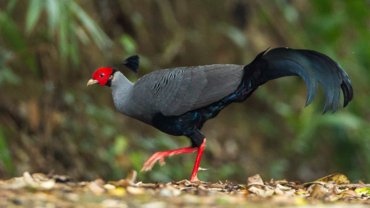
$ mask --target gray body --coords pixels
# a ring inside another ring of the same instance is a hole
[[[146,123],[151,124],[154,115],[160,113],[165,116],[178,116],[192,110],[198,109],[220,100],[235,91],[241,82],[244,66],[240,65],[222,64],[191,67],[183,67],[159,70],[141,77],[136,83],[132,83],[120,72],[115,72],[112,82],[111,88],[115,106],[118,111],[126,115],[140,120]]]

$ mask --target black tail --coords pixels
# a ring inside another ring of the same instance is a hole
[[[344,97],[344,107],[352,100],[353,92],[351,81],[346,73],[337,63],[327,56],[315,51],[309,50],[282,48],[274,48],[276,49],[267,50],[261,53],[249,64],[244,67],[245,71],[244,80],[251,89],[254,90],[259,86],[270,80],[285,76],[299,76],[304,80],[307,87],[307,95],[306,106],[310,104],[314,98],[316,94],[318,84],[320,84],[323,90],[325,97],[325,101],[324,112],[330,111],[334,112],[340,107],[340,90],[342,89]]]

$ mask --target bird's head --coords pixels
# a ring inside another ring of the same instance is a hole
[[[97,83],[102,86],[111,86],[111,84],[114,73],[118,70],[114,67],[102,67],[98,69],[92,74],[92,78],[87,82],[87,86],[92,85]],[[121,64],[121,65],[125,66],[134,72],[137,73],[137,72],[139,65],[139,56],[135,55],[134,55],[125,59]]]
[[[98,68],[92,75],[92,78],[87,82],[87,86],[95,84],[98,84],[102,86],[110,86],[111,82],[113,78],[113,75],[116,70],[114,68],[110,67],[100,67],[102,68]]]

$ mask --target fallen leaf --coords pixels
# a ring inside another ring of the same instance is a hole
[[[179,189],[174,188],[170,186],[166,187],[162,189],[160,189],[159,194],[160,195],[165,197],[169,197],[178,196],[182,193],[181,192]]]
[[[256,185],[264,185],[264,183],[260,175],[258,174],[248,177],[247,182],[247,186]]]
[[[144,192],[146,191],[142,188],[134,187],[130,186],[126,188],[126,189],[129,194],[138,195],[146,193]]]
[[[356,193],[364,195],[369,195],[370,197],[370,187],[364,187],[360,188],[356,188],[355,191]]]
[[[90,182],[87,187],[88,187],[88,189],[92,192],[97,195],[100,195],[104,193],[105,191],[105,189],[103,187],[104,181],[100,179],[97,179],[97,180]]]
[[[248,185],[220,181],[216,183],[200,181],[194,183],[186,180],[164,183],[150,183],[136,182],[136,176],[132,174],[121,180],[108,183],[101,179],[92,181],[59,183],[55,182],[58,176],[39,174],[31,174],[27,172],[21,177],[16,177],[9,180],[0,180],[0,207],[30,206],[35,207],[46,207],[55,205],[59,207],[142,207],[142,205],[160,207],[164,204],[168,207],[178,206],[201,207],[265,207],[265,205],[274,207],[279,206],[302,206],[321,205],[325,206],[329,204],[335,207],[351,206],[355,204],[366,205],[370,204],[370,184],[359,183],[355,184],[337,184],[330,180],[326,182],[322,181],[311,182],[307,187],[300,183],[284,180],[269,180],[264,182],[259,175],[251,177]]]
[[[274,194],[274,190],[270,189],[267,189],[259,188],[255,186],[250,186],[252,187],[248,188],[248,191],[257,195],[257,196],[264,197],[268,197],[273,195]]]
[[[355,191],[351,190],[345,190],[339,194],[338,195],[339,197],[344,199],[347,198],[353,198],[358,196],[358,195]]]
[[[39,175],[36,174],[36,178],[33,177],[29,172],[25,172],[23,175],[23,179],[27,186],[32,188],[39,189],[47,190],[52,189],[55,185],[55,180],[46,178],[46,177]]]
[[[104,186],[103,187],[107,190],[111,190],[116,189],[116,186],[115,186],[111,184],[104,184]]]
[[[335,174],[331,174],[327,176],[320,178],[314,181],[317,182],[334,182],[336,184],[349,184],[350,182],[348,178],[348,177],[343,174],[339,173],[333,173]]]
[[[111,195],[121,197],[125,195],[126,194],[126,190],[124,188],[120,187],[117,188],[108,190],[108,193]]]
[[[295,190],[290,187],[285,186],[278,184],[277,184],[274,190],[276,194],[281,195],[292,196],[295,192]]]
[[[297,195],[306,196],[310,195],[309,194],[307,190],[303,189],[298,189],[296,192]]]
[[[134,170],[132,170],[125,179],[122,179],[118,181],[113,182],[109,182],[116,186],[129,187],[127,186],[133,185],[135,184],[137,176],[137,172]]]
[[[322,199],[328,195],[329,194],[329,190],[324,186],[320,184],[315,184],[311,185],[308,189],[308,191],[310,195],[310,197],[318,199]]]

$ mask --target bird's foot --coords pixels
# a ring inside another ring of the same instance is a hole
[[[190,179],[190,182],[199,182],[200,181],[197,176],[196,174],[194,177],[193,175]]]
[[[185,148],[180,148],[178,149],[165,151],[159,152],[154,153],[149,159],[147,159],[142,168],[141,171],[150,171],[157,161],[159,161],[160,165],[164,165],[165,163],[165,158],[168,157],[179,154],[192,153],[198,150],[198,148],[196,147],[187,147]]]
[[[141,170],[142,171],[147,172],[145,171],[150,171],[157,161],[159,161],[159,163],[162,167],[165,163],[165,157],[167,157],[170,155],[166,155],[165,152],[155,152],[151,157],[147,159],[143,166]]]

